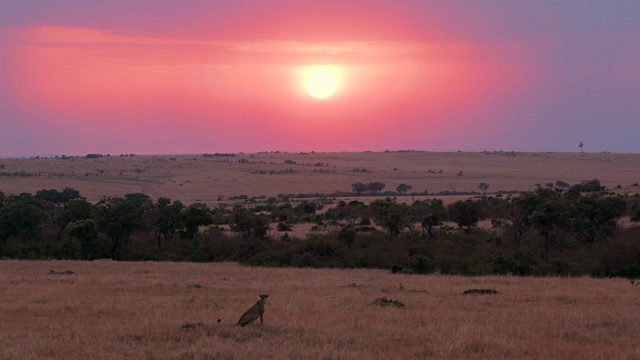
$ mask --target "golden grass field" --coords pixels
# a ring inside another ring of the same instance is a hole
[[[374,359],[640,359],[640,288],[623,279],[482,277],[398,275],[379,270],[337,270],[260,268],[243,267],[234,263],[200,264],[185,263],[38,261],[2,260],[0,266],[0,359]],[[241,314],[256,302],[262,293],[269,293],[264,324],[254,323],[243,328],[233,326]],[[371,304],[380,297],[402,301],[404,308],[378,306]],[[470,288],[498,290],[498,295],[462,295]],[[71,275],[49,274],[51,270],[61,273],[71,271]]]
[[[64,160],[51,158],[17,159],[0,159],[1,172],[43,173],[38,177],[0,177],[0,190],[7,194],[32,193],[44,188],[60,190],[65,187],[74,187],[91,201],[96,202],[103,196],[121,196],[127,193],[143,192],[155,199],[162,196],[187,203],[204,202],[211,206],[215,204],[220,196],[226,198],[237,195],[260,196],[275,196],[280,193],[332,193],[337,190],[351,192],[351,183],[379,181],[386,182],[386,190],[395,191],[400,182],[413,186],[413,191],[422,192],[427,190],[431,193],[454,190],[460,192],[479,191],[478,186],[482,181],[490,185],[489,192],[512,190],[533,190],[536,183],[548,183],[560,180],[573,184],[586,180],[598,179],[609,189],[621,184],[621,192],[639,192],[640,188],[630,186],[640,181],[640,154],[598,153],[554,153],[464,152],[447,153],[431,152],[398,152],[380,153],[366,152],[362,153],[274,153],[242,154],[228,158],[193,155],[171,155],[120,157],[115,156],[96,159],[78,158]],[[284,164],[286,160],[296,161],[296,164]],[[356,167],[368,172],[355,172]],[[291,168],[295,173],[282,173]]]

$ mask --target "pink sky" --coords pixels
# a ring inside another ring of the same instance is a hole
[[[438,150],[547,150],[576,151],[578,142],[584,141],[586,151],[640,151],[640,75],[640,48],[627,31],[640,28],[639,17],[613,23],[597,17],[619,18],[600,11],[595,4],[573,24],[549,15],[575,9],[550,3],[531,9],[498,1],[457,9],[446,2],[427,6],[418,1],[326,2],[324,6],[285,1],[223,3],[186,1],[179,6],[169,2],[139,2],[136,6],[115,0],[111,4],[82,7],[70,0],[58,5],[70,11],[46,13],[18,4],[0,25],[0,112],[0,156],[21,156],[41,154],[254,152],[267,150],[304,151],[351,151],[397,149]],[[338,91],[329,99],[317,100],[306,93],[304,67],[329,64],[340,71]],[[616,2],[619,11],[639,11],[634,2]],[[599,21],[610,28],[594,27]]]

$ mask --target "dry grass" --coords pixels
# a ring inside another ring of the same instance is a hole
[[[49,261],[45,262],[1,261],[0,277],[0,359],[86,358],[103,359],[141,358],[154,359],[457,359],[640,359],[640,289],[623,279],[478,277],[392,275],[385,271],[363,270],[269,269],[242,267],[236,264],[139,263]],[[242,328],[233,326],[241,314],[256,301],[261,293],[269,293],[264,326],[256,324]],[[381,297],[402,301],[404,308],[375,306],[372,301]],[[498,295],[463,295],[463,290],[472,289],[497,289]],[[57,272],[74,271],[72,275],[49,274],[51,269]]]
[[[459,192],[479,191],[477,187],[481,181],[490,184],[489,191],[506,190],[532,190],[535,184],[562,181],[572,184],[596,178],[609,188],[622,185],[622,191],[639,192],[640,188],[630,186],[640,181],[640,154],[518,153],[450,153],[410,152],[406,153],[317,153],[311,154],[279,153],[245,154],[229,158],[207,157],[197,155],[114,157],[94,159],[81,158],[72,160],[50,159],[1,159],[0,164],[5,166],[3,172],[45,173],[40,177],[0,178],[0,191],[10,194],[34,192],[43,188],[61,189],[67,186],[76,188],[91,201],[98,201],[103,195],[112,196],[135,192],[147,193],[154,198],[162,196],[181,200],[186,203],[199,202],[214,204],[219,196],[247,195],[252,196],[274,196],[280,193],[332,193],[336,191],[351,191],[351,183],[358,182],[384,181],[387,189],[394,191],[400,183],[412,184],[414,192],[427,190],[431,193],[455,190]],[[270,171],[278,172],[286,169],[294,169],[296,173],[268,175]],[[369,172],[353,172],[355,168],[365,169]],[[292,160],[297,164],[285,164],[285,160]],[[326,164],[321,167],[317,163]]]

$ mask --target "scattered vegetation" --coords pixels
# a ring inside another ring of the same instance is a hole
[[[465,291],[462,293],[465,295],[475,294],[484,295],[486,294],[493,295],[499,294],[499,292],[494,289],[470,289]]]
[[[381,297],[383,298],[378,298],[371,304],[385,307],[390,306],[394,307],[403,308],[405,307],[405,304],[398,300],[387,299],[386,297]]]
[[[298,203],[289,203],[285,194],[256,203],[246,195],[240,196],[247,204],[212,208],[199,202],[188,206],[162,196],[155,201],[145,194],[133,193],[120,197],[106,197],[95,204],[89,202],[75,189],[42,189],[34,195],[28,193],[6,196],[0,192],[0,257],[23,259],[93,259],[194,261],[198,262],[235,261],[250,265],[288,267],[381,268],[404,274],[423,274],[436,273],[478,275],[493,274],[640,277],[640,243],[636,242],[640,228],[633,226],[618,227],[620,218],[627,216],[633,221],[639,217],[638,199],[595,190],[602,188],[596,179],[562,191],[545,187],[518,196],[496,197],[487,196],[454,202],[446,206],[440,199],[417,200],[412,203],[403,203],[392,197],[378,198],[368,205],[360,201],[305,200]],[[303,237],[295,233],[296,226],[304,223],[311,224],[309,233]],[[374,183],[374,189],[383,190],[384,184]]]

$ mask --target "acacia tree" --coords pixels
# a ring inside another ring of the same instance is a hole
[[[58,228],[58,232],[57,236],[58,240],[61,240],[66,228],[69,223],[77,221],[91,218],[94,209],[94,205],[83,198],[80,198],[67,203],[54,221]]]
[[[390,198],[388,197],[383,200],[379,199],[372,202],[369,207],[370,207],[374,221],[380,226],[386,229],[389,235],[393,238],[397,237],[403,228],[407,225],[409,220],[408,213],[408,205],[402,203],[398,204],[396,198]]]
[[[172,202],[169,198],[164,197],[160,197],[155,204],[152,204],[149,209],[146,216],[155,235],[157,242],[158,248],[160,248],[162,244],[162,240],[166,241],[174,238],[177,230],[182,227],[182,218],[181,213],[185,206],[179,201]]]
[[[184,226],[184,230],[182,232],[182,238],[193,239],[198,232],[200,226],[207,226],[212,224],[213,220],[209,209],[203,204],[195,203],[182,210],[181,214],[181,221]],[[263,233],[262,237],[264,237]]]
[[[232,231],[239,232],[245,240],[264,239],[267,234],[269,224],[264,218],[239,205],[232,210],[230,226]]]
[[[437,199],[433,198],[428,204],[429,211],[424,217],[421,224],[423,229],[427,232],[428,239],[434,238],[433,227],[441,225],[445,215],[445,209],[443,201],[441,199]]]
[[[338,239],[346,243],[349,249],[351,249],[356,239],[357,235],[357,228],[354,219],[349,219],[346,223],[341,225],[337,235]]]
[[[537,229],[542,238],[542,243],[540,244],[541,256],[544,262],[548,262],[549,258],[549,253],[553,248],[557,247],[561,244],[562,236],[566,229],[566,224],[571,214],[569,200],[561,197],[557,192],[547,189],[540,189],[536,191],[536,203],[535,208],[530,217],[533,228]]]
[[[595,241],[608,239],[613,233],[617,226],[617,221],[626,211],[626,203],[623,199],[616,197],[601,197],[596,195],[580,197],[572,203],[572,210],[568,219],[567,227],[570,234],[579,241],[585,244],[592,245]]]
[[[107,235],[111,241],[111,258],[116,259],[121,246],[128,241],[133,231],[140,227],[142,223],[142,209],[138,204],[120,197],[106,197],[96,204],[96,215],[98,226],[101,232]]]
[[[86,219],[69,223],[66,228],[67,234],[71,237],[76,238],[80,241],[83,258],[89,260],[95,255],[95,250],[97,238],[99,232],[97,223],[91,219]]]
[[[366,186],[369,191],[373,193],[377,193],[382,191],[385,187],[386,186],[384,182],[371,182],[366,185]]]
[[[533,194],[524,194],[517,197],[511,198],[505,201],[501,216],[506,220],[506,231],[512,239],[516,252],[519,252],[522,238],[532,227],[531,219],[531,215],[535,209],[537,197]]]
[[[359,195],[365,191],[367,190],[367,185],[360,182],[356,182],[351,185],[352,189],[352,191]]]
[[[30,194],[25,193],[15,196],[10,196],[6,198],[2,207],[0,207],[0,241],[3,245],[10,237],[15,237],[25,242],[33,238],[40,232],[41,226],[44,222],[46,218],[42,203]]]
[[[469,233],[475,229],[480,219],[480,207],[478,203],[469,199],[464,201],[460,200],[448,206],[449,218],[454,222],[462,229],[464,233]]]
[[[486,194],[487,189],[491,186],[488,184],[483,182],[479,184],[478,188],[482,191],[482,195],[483,197],[487,195]]]
[[[570,188],[570,184],[566,182],[560,180],[555,183],[555,187],[554,187],[556,191],[562,192]]]
[[[403,194],[409,191],[414,188],[410,185],[408,185],[403,183],[399,185],[398,185],[396,189],[398,193]]]
[[[47,190],[43,189],[36,192],[35,197],[42,201],[52,203],[58,205],[65,205],[74,200],[81,198],[79,191],[69,187],[66,187],[60,192],[54,189]]]

